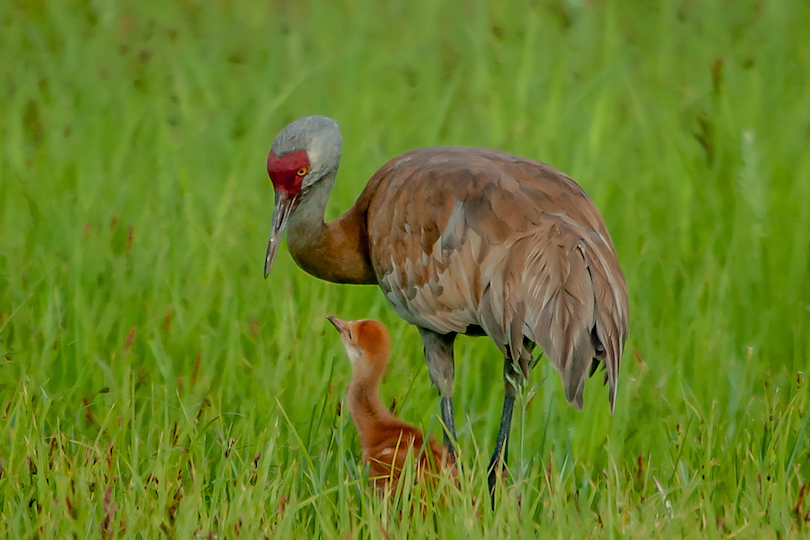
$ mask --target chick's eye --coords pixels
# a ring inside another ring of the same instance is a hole
[[[296,174],[301,177],[305,176],[307,173],[308,172],[308,168],[307,167],[303,167],[299,169]]]

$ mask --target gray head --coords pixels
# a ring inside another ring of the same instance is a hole
[[[323,116],[309,116],[297,120],[289,124],[276,136],[267,160],[267,169],[275,191],[275,203],[272,220],[273,224],[269,240],[265,264],[265,278],[268,276],[281,238],[284,233],[290,216],[306,196],[312,186],[337,170],[341,156],[342,140],[338,125],[332,120]]]
[[[302,188],[310,186],[327,174],[337,170],[341,156],[342,140],[338,125],[332,119],[322,116],[310,116],[296,120],[285,127],[275,138],[267,163],[268,173],[277,189],[285,186],[283,173],[290,167],[285,166],[290,159],[297,165],[304,162],[308,171],[302,178]],[[276,184],[277,179],[282,181],[281,187]],[[294,155],[298,159],[291,159]]]

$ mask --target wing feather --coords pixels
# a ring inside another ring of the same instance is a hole
[[[412,151],[388,163],[372,178],[376,191],[368,197],[367,217],[372,263],[381,287],[397,313],[408,322],[440,333],[463,332],[472,325],[482,328],[505,354],[518,361],[525,377],[532,359],[523,341],[538,343],[562,377],[566,399],[582,409],[584,382],[594,361],[604,361],[613,410],[621,358],[628,327],[627,291],[613,245],[599,212],[576,182],[547,165],[494,151],[458,148],[431,148]]]

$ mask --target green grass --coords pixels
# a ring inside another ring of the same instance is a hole
[[[810,3],[797,1],[527,2],[336,2],[151,2],[15,0],[0,3],[0,429],[0,537],[17,538],[303,538],[587,538],[786,538],[808,536],[810,495],[800,502],[810,477],[810,59]],[[380,318],[390,327],[396,346],[383,391],[402,417],[439,436],[438,398],[429,381],[416,331],[397,318],[376,288],[327,284],[305,274],[281,251],[269,281],[261,279],[273,194],[263,166],[272,138],[288,121],[307,114],[328,114],[342,125],[345,156],[327,215],[333,218],[349,206],[371,174],[389,158],[413,147],[448,143],[492,147],[550,162],[578,180],[601,208],[630,286],[631,324],[615,415],[608,414],[607,391],[595,378],[586,387],[586,410],[578,414],[563,399],[559,378],[545,362],[538,365],[521,398],[512,431],[511,475],[493,512],[488,505],[484,470],[498,424],[502,391],[498,351],[484,338],[457,341],[456,405],[462,461],[461,490],[423,512],[412,510],[418,493],[382,502],[365,485],[355,429],[339,410],[350,367],[325,315]]]

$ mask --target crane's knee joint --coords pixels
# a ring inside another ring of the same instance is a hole
[[[434,386],[436,386],[443,398],[444,397],[452,397],[454,372],[452,365],[448,370],[446,366],[437,366],[428,364],[429,370],[430,378]]]

